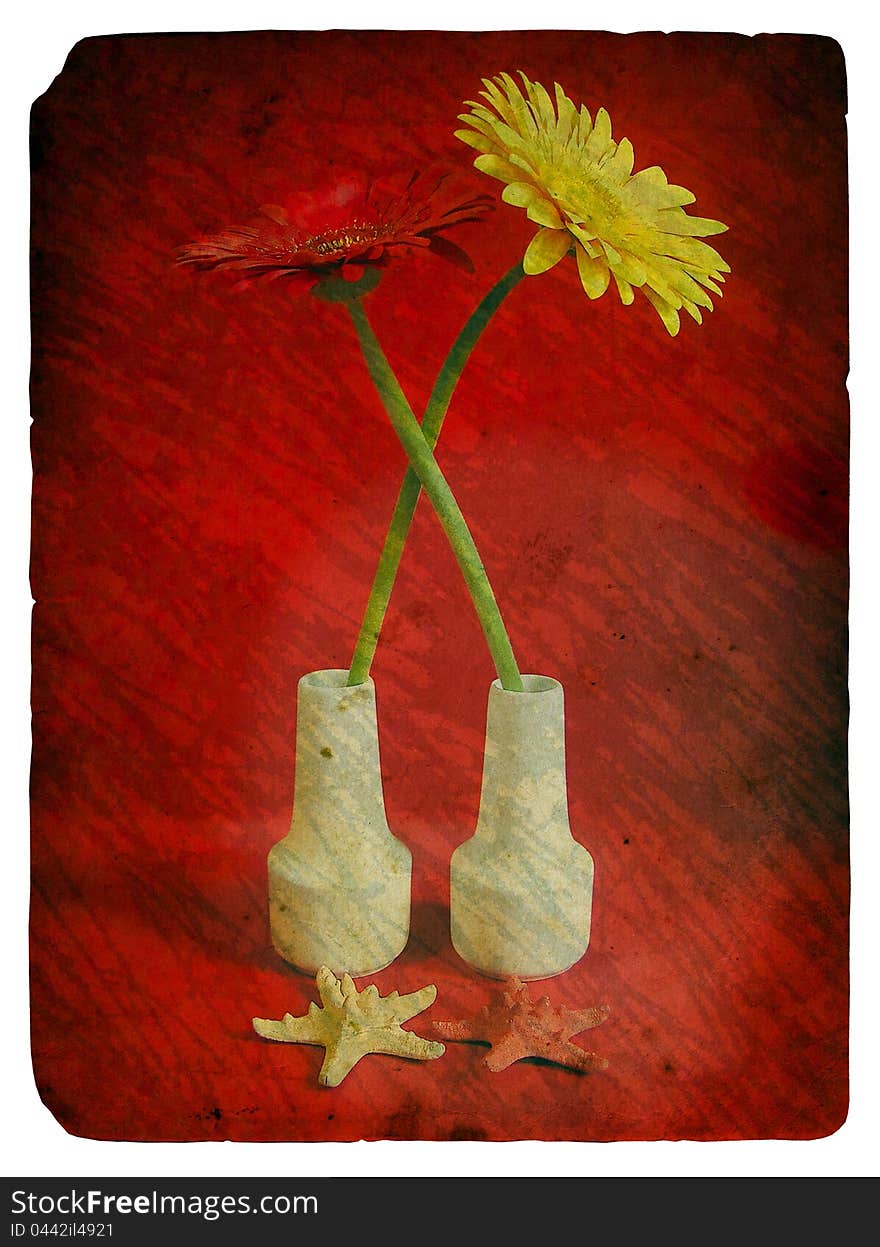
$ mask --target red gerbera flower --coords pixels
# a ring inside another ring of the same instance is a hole
[[[177,262],[200,270],[235,269],[245,282],[260,277],[295,276],[311,284],[325,276],[341,276],[353,282],[362,278],[366,266],[383,266],[393,254],[413,250],[428,250],[472,272],[474,266],[464,251],[444,236],[446,230],[462,223],[479,219],[493,206],[490,197],[481,195],[444,207],[437,201],[443,178],[426,189],[424,179],[415,173],[403,191],[391,192],[376,185],[350,180],[338,182],[331,188],[291,195],[284,203],[261,206],[262,217],[252,225],[228,228],[177,249]]]

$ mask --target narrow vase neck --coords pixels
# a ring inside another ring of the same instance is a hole
[[[562,686],[556,681],[542,676],[523,676],[524,693],[507,692],[496,680],[490,689],[480,810],[476,835],[488,835],[498,842],[521,841],[530,837],[569,837],[565,759],[564,702]]]
[[[389,835],[382,791],[374,683],[370,678],[360,685],[346,687],[348,672],[342,669],[309,673],[298,684],[295,789],[292,834],[299,839],[315,838],[333,852],[362,850],[364,846]]]

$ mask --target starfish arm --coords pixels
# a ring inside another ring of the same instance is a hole
[[[570,1042],[561,1040],[548,1045],[547,1049],[539,1054],[545,1059],[573,1068],[581,1070],[587,1070],[606,1069],[609,1064],[608,1060],[593,1052],[588,1051]]]
[[[433,1021],[430,1026],[434,1032],[450,1040],[457,1041],[463,1041],[476,1040],[482,1038],[475,1033],[473,1024],[470,1020],[446,1021]]]
[[[294,1017],[287,1012],[281,1021],[257,1018],[252,1019],[255,1031],[263,1037],[279,1041],[305,1043],[322,1045],[327,1031],[325,1017],[312,1002],[308,1014],[302,1017]]]
[[[279,1041],[289,1041],[289,1035],[285,1022],[253,1017],[252,1022],[253,1028],[257,1034],[264,1038]]]
[[[321,1086],[330,1087],[338,1086],[362,1057],[366,1055],[372,1050],[368,1037],[364,1035],[348,1037],[345,1041],[328,1041],[324,1059],[317,1079]]]
[[[610,1005],[600,1005],[579,1010],[560,1010],[560,1020],[564,1031],[567,1037],[575,1035],[586,1029],[590,1029],[603,1023],[611,1012]]]
[[[485,1065],[493,1072],[497,1072],[506,1068],[513,1063],[523,1058],[534,1054],[524,1049],[521,1039],[512,1035],[503,1037],[491,1047],[484,1057]]]
[[[342,979],[339,980],[343,999],[348,1000],[357,1000],[359,994],[352,978],[348,973],[343,973]]]
[[[399,997],[394,1003],[394,1015],[399,1024],[407,1021],[430,1006],[437,997],[437,989],[435,985],[431,984],[417,991]]]
[[[502,999],[507,1007],[511,1007],[519,1002],[530,1003],[530,999],[528,989],[524,983],[517,977],[511,976],[504,981],[502,992]]]
[[[375,985],[371,984],[358,994],[358,1006],[361,1016],[368,1025],[393,1025],[399,1020],[397,1007],[398,993],[394,992],[387,997],[382,997]]]
[[[323,1044],[328,1033],[327,1016],[313,1002],[309,1007],[309,1012],[302,1018],[294,1018],[293,1014],[284,1014],[282,1020],[277,1021],[267,1018],[253,1018],[253,1029],[265,1039],[276,1039],[287,1044]]]
[[[445,1051],[445,1045],[425,1039],[413,1033],[397,1029],[383,1032],[375,1037],[372,1051],[420,1060],[431,1060],[440,1057]]]
[[[324,1044],[328,1033],[332,1033],[327,1017],[315,1008],[313,1012],[311,1007],[307,1016],[297,1017],[286,1016],[284,1022],[287,1032],[288,1041],[304,1043]]]
[[[444,1045],[423,1039],[409,1032],[399,1031],[387,1031],[374,1032],[368,1031],[356,1036],[349,1037],[339,1044],[331,1044],[327,1049],[318,1078],[320,1085],[328,1087],[338,1086],[357,1063],[365,1056],[371,1054],[383,1054],[403,1056],[410,1059],[427,1060],[436,1059],[445,1052]]]
[[[317,971],[316,982],[318,992],[324,1008],[340,1010],[344,1003],[344,997],[341,985],[339,981],[328,967],[323,966]]]

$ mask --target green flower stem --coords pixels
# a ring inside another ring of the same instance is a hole
[[[431,501],[452,548],[469,590],[502,686],[509,691],[523,691],[522,681],[492,589],[472,537],[457,502],[437,463],[432,450],[377,340],[360,301],[355,299],[346,303],[352,318],[370,375],[414,472]]]
[[[378,564],[353,656],[348,678],[348,685],[361,684],[368,677],[405,544],[422,488],[418,475],[410,465],[406,471]],[[432,451],[436,444],[451,398],[472,350],[494,313],[507,295],[525,275],[521,263],[517,263],[490,290],[471,315],[455,341],[439,373],[428,402],[421,428],[424,439]]]

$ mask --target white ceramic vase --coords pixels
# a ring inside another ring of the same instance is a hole
[[[388,828],[381,782],[374,682],[369,678],[361,685],[346,687],[346,670],[321,670],[304,675],[298,683],[294,802],[290,833],[270,850],[268,859],[270,927],[273,946],[286,961],[313,975],[321,966],[356,977],[378,972],[396,958],[407,942],[410,922],[411,852]]]
[[[544,979],[564,972],[582,957],[589,945],[593,882],[593,862],[589,852],[573,839],[569,823],[565,765],[564,700],[561,683],[547,676],[525,675],[523,692],[506,692],[497,679],[490,687],[481,798],[476,833],[452,854],[450,878],[451,937],[454,948],[466,963],[485,975],[500,978],[514,975],[524,980]]]

